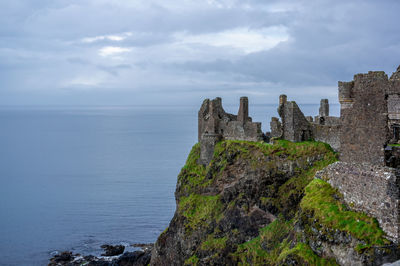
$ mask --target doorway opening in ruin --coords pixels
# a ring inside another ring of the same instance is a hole
[[[301,139],[301,141],[306,141],[310,140],[311,135],[310,131],[306,130],[302,130]]]

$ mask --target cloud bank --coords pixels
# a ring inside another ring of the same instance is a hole
[[[199,104],[206,97],[223,96],[225,102],[236,103],[240,96],[248,95],[251,101],[257,103],[275,103],[280,92],[288,94],[289,98],[304,103],[317,102],[319,98],[325,97],[336,102],[337,80],[351,80],[354,74],[371,70],[383,70],[390,74],[400,63],[400,31],[397,21],[400,2],[396,0],[373,1],[369,0],[357,0],[353,1],[303,0],[264,1],[258,0],[188,0],[184,1],[168,0],[129,1],[119,0],[62,0],[58,1],[42,0],[35,1],[15,0],[0,3],[0,104],[4,105],[19,104],[104,104],[108,105],[123,104]]]

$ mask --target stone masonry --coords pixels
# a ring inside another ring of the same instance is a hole
[[[344,199],[352,209],[365,212],[378,220],[381,227],[391,240],[399,244],[400,237],[399,227],[400,193],[399,189],[400,175],[400,148],[392,145],[399,142],[400,102],[399,98],[400,92],[400,66],[389,80],[385,72],[369,72],[365,74],[358,74],[354,76],[354,80],[349,82],[339,82],[339,100],[341,104],[340,158],[340,162],[330,165],[317,175],[326,180],[344,195]]]
[[[319,113],[315,118],[304,115],[295,101],[287,101],[287,95],[280,95],[278,113],[281,118],[273,117],[270,124],[271,132],[266,134],[273,138],[280,138],[296,142],[310,140],[321,141],[330,144],[333,149],[339,152],[339,162],[331,165],[319,172],[316,176],[327,181],[344,195],[344,200],[352,209],[365,212],[377,219],[388,237],[396,243],[400,242],[399,224],[400,193],[400,65],[396,72],[389,78],[384,72],[378,71],[355,75],[353,81],[347,82],[338,82],[338,93],[341,110],[340,117],[333,117],[329,115],[329,103],[327,99],[321,99]],[[199,112],[199,130],[198,134],[201,150],[200,163],[207,165],[212,159],[215,144],[222,139],[238,140],[259,141],[266,137],[261,131],[261,124],[252,122],[248,114],[248,101],[247,97],[241,97],[238,115],[227,114],[223,109],[220,98],[204,101]]]
[[[398,242],[399,236],[399,204],[398,169],[370,164],[339,162],[330,165],[316,174],[316,177],[325,180],[340,191],[343,195],[345,200],[353,210],[364,212],[378,219],[380,226],[392,241]]]
[[[384,156],[384,146],[388,143],[389,139],[386,93],[386,90],[389,86],[387,75],[383,72],[370,72],[367,74],[358,74],[354,76],[354,81],[347,83],[339,82],[339,101],[342,103],[341,108],[341,130],[340,141],[342,147],[340,157],[341,160],[347,162],[356,162],[360,163],[365,162],[383,166],[385,165]]]
[[[223,108],[221,98],[218,97],[212,100],[205,99],[198,113],[198,139],[201,146],[201,153],[199,163],[207,166],[213,157],[214,147],[217,142],[224,139],[229,140],[236,140],[259,141],[265,139],[261,130],[261,123],[256,123],[252,122],[252,118],[248,115],[248,97],[241,97],[238,115],[226,113]]]
[[[340,147],[339,130],[340,132],[340,119],[337,117],[333,117],[329,116],[329,103],[327,99],[322,99],[320,104],[319,115],[314,118],[310,117],[305,117],[304,115],[298,106],[295,101],[287,101],[287,95],[280,95],[279,102],[278,113],[281,119],[273,117],[270,124],[271,130],[271,137],[284,139],[296,142],[309,140],[313,139],[313,140],[325,142],[331,145],[334,150],[338,151]]]

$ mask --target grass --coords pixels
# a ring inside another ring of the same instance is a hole
[[[331,152],[327,152],[321,160],[314,162],[312,167],[306,170],[298,169],[299,174],[291,178],[281,186],[279,188],[276,197],[270,199],[281,214],[282,213],[286,218],[290,219],[293,218],[297,210],[295,206],[299,203],[302,198],[304,194],[305,187],[312,181],[317,171],[321,170],[325,167],[332,163],[337,161],[336,153]]]
[[[192,256],[188,259],[185,261],[185,265],[190,265],[197,266],[199,262],[199,258],[195,255]]]
[[[307,156],[311,156],[317,154],[325,153],[334,150],[327,144],[322,142],[310,141],[299,142],[295,143],[285,140],[275,140],[274,144],[271,144],[263,142],[255,142],[232,140],[226,140],[218,143],[217,144],[214,151],[214,157],[217,157],[226,152],[230,150],[234,149],[234,151],[241,154],[241,156],[247,157],[251,157],[251,153],[252,149],[257,149],[262,152],[266,156],[278,157],[286,158],[290,160],[293,160]]]
[[[314,179],[305,189],[305,195],[300,204],[301,209],[306,213],[312,217],[309,220],[317,219],[322,226],[330,229],[331,230],[338,230],[347,232],[356,238],[365,242],[365,245],[359,245],[357,248],[358,251],[373,246],[381,246],[391,243],[383,236],[385,236],[376,219],[370,217],[363,213],[351,211],[339,200],[341,198],[336,189],[332,188],[327,182],[319,179]]]
[[[179,202],[178,211],[184,218],[186,234],[191,234],[195,231],[206,230],[213,233],[203,236],[199,241],[199,245],[193,256],[186,260],[184,264],[195,265],[200,264],[200,259],[207,254],[212,257],[229,247],[236,251],[231,256],[241,265],[273,265],[282,264],[293,259],[301,264],[318,265],[335,265],[335,261],[324,259],[315,254],[308,244],[307,240],[309,236],[307,232],[301,238],[294,228],[299,219],[306,219],[305,227],[317,226],[320,232],[328,234],[337,230],[347,232],[364,244],[357,246],[358,252],[373,246],[380,246],[390,243],[386,239],[376,220],[364,214],[350,211],[340,200],[340,195],[327,183],[319,179],[314,180],[315,172],[338,160],[337,156],[327,144],[321,142],[309,141],[294,143],[283,140],[275,140],[274,144],[259,142],[237,141],[228,140],[217,143],[214,150],[214,157],[208,166],[204,166],[197,163],[200,156],[200,144],[194,145],[182,170],[178,177],[178,184],[177,197]],[[219,222],[224,215],[225,211],[246,201],[247,195],[239,192],[231,202],[222,202],[220,194],[212,195],[205,193],[231,164],[237,163],[244,164],[250,164],[253,169],[269,169],[271,175],[281,175],[277,166],[278,162],[296,161],[298,167],[291,178],[267,186],[265,196],[258,199],[260,208],[268,206],[275,208],[279,218],[259,231],[259,235],[247,242],[241,244],[232,243],[228,233],[217,232]],[[308,161],[309,157],[316,161]]]
[[[211,163],[207,167],[197,163],[197,161],[200,157],[200,143],[194,145],[187,159],[186,163],[182,169],[178,177],[178,183],[180,186],[180,193],[183,195],[188,195],[192,193],[198,193],[201,189],[211,185],[225,169],[227,165],[237,157],[248,160],[251,164],[253,168],[262,167],[267,167],[274,168],[274,159],[278,158],[283,159],[294,160],[315,155],[327,155],[332,157],[334,153],[329,145],[321,142],[309,141],[294,143],[284,140],[276,140],[274,144],[270,144],[263,142],[256,142],[229,140],[225,140],[216,144],[214,151],[214,158]],[[270,159],[266,161],[260,160],[262,154]]]
[[[291,244],[290,236],[293,231],[294,220],[286,221],[280,218],[260,230],[259,236],[239,246],[237,250],[233,255],[237,260],[239,265],[282,265],[289,256],[296,257],[296,261],[309,265],[337,265],[334,260],[330,260],[324,259],[316,255],[306,243],[298,243],[292,248],[290,248]]]
[[[181,197],[179,205],[178,210],[186,219],[185,223],[186,231],[189,233],[202,227],[208,225],[213,221],[218,220],[222,217],[223,205],[220,200],[220,195],[212,196],[207,196],[195,194],[191,194],[190,196],[186,197]]]
[[[400,147],[400,144],[388,144],[388,146]]]
[[[293,225],[292,221],[286,221],[278,219],[273,222],[259,231],[259,236],[243,244],[239,245],[236,252],[232,256],[237,260],[239,265],[260,265],[271,264],[275,262],[279,256],[283,248],[287,245],[287,241],[283,241],[287,236]]]
[[[331,265],[338,265],[334,259],[328,259],[322,258],[315,254],[311,248],[310,247],[310,246],[304,243],[297,243],[295,247],[291,249],[288,248],[284,249],[277,260],[279,265],[279,262],[284,262],[284,260],[290,256],[296,258],[296,261],[301,261],[301,264],[306,265],[326,266]]]
[[[219,249],[220,250],[225,248],[226,247],[226,243],[228,239],[227,235],[221,238],[215,238],[211,233],[207,238],[201,245],[201,249],[204,250],[212,250],[214,251]]]
[[[200,187],[204,187],[210,184],[210,180],[206,180],[206,167],[202,165],[197,163],[197,161],[200,157],[200,144],[198,143],[193,146],[193,147],[187,159],[186,163],[178,176],[178,182],[181,186],[180,190],[182,193],[189,194],[194,192]]]

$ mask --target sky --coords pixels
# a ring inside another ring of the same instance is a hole
[[[395,0],[226,0],[20,0],[0,1],[0,105],[199,105],[204,98],[222,97],[225,104],[237,103],[240,96],[248,96],[251,104],[278,103],[278,96],[283,93],[287,94],[289,99],[302,103],[318,103],[320,98],[328,98],[332,103],[337,102],[337,81],[351,81],[354,74],[367,72],[371,70],[383,70],[390,76],[400,64],[400,30],[399,23],[400,1]]]

